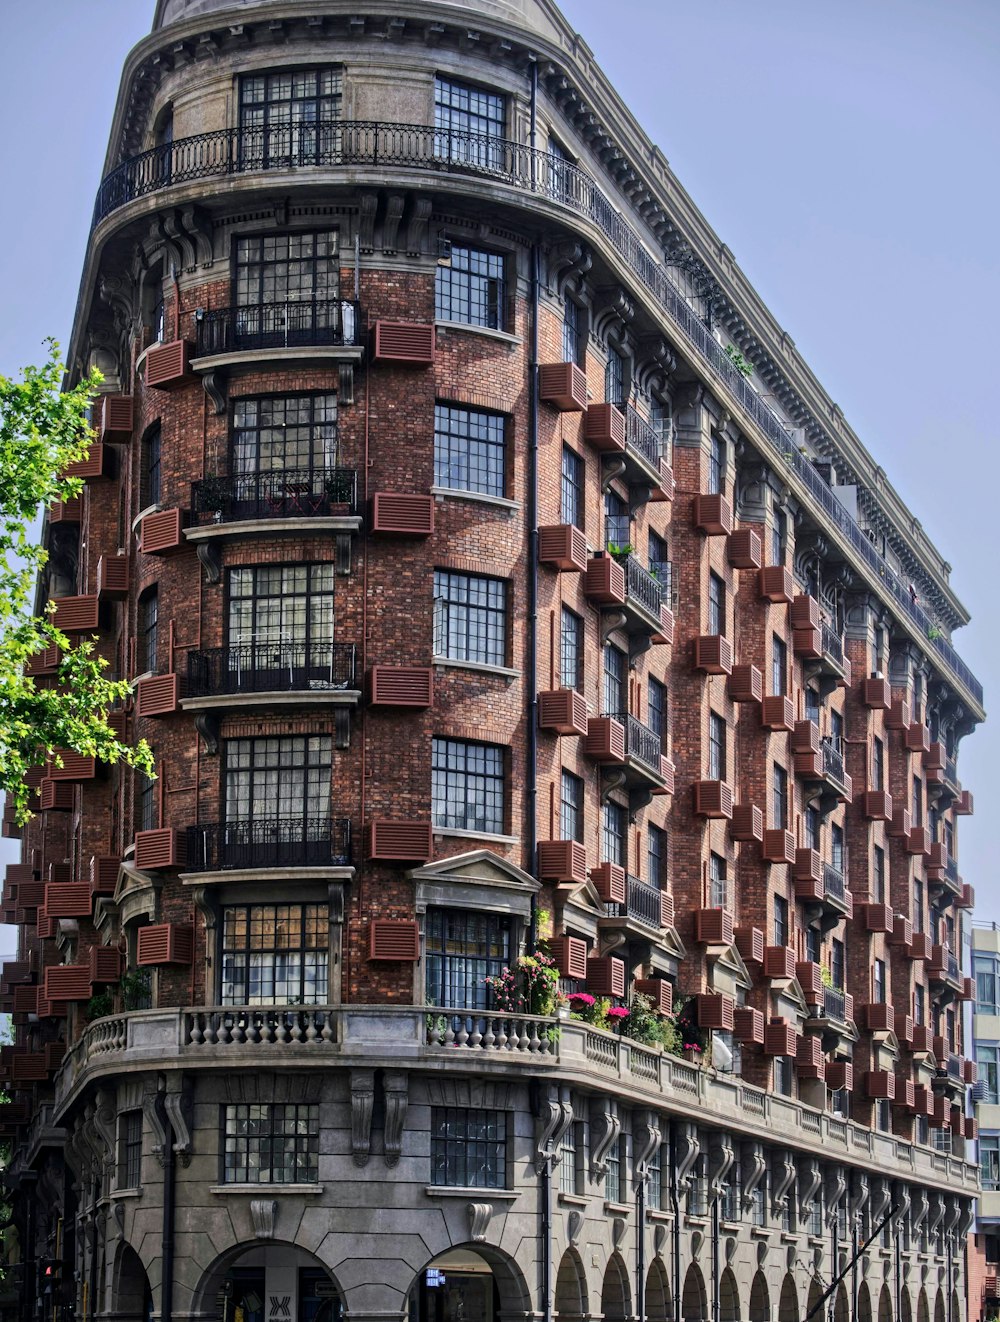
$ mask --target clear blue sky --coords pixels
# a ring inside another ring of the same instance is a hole
[[[1000,304],[996,240],[1000,195],[1000,5],[993,0],[844,0],[832,5],[788,0],[623,0],[567,0],[563,9],[682,182],[947,559],[954,565],[953,584],[974,618],[954,642],[986,687],[987,706],[1000,694],[996,611],[1000,479],[995,310]],[[45,0],[6,5],[0,61],[0,115],[8,127],[1,150],[7,202],[0,211],[0,372],[8,374],[40,356],[46,334],[68,341],[94,192],[98,184],[123,57],[151,23],[153,0]],[[992,873],[990,838],[1000,747],[1000,708],[994,729],[982,728],[962,747],[959,774],[976,796],[979,813],[959,826],[961,873],[978,888],[978,917],[1000,919],[1000,878]],[[0,956],[13,934],[0,928]]]

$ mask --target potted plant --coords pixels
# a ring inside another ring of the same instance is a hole
[[[329,514],[343,514],[350,513],[353,497],[353,482],[350,474],[340,470],[335,470],[326,478],[325,489],[326,495],[329,501]]]

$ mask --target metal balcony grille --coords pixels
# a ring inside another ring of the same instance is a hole
[[[197,323],[197,355],[207,356],[244,350],[280,348],[355,345],[360,328],[357,304],[346,300],[306,298],[207,311]]]
[[[622,904],[613,902],[605,904],[605,911],[608,917],[626,917],[658,931],[661,926],[661,894],[660,889],[629,874],[626,880],[626,902]]]
[[[823,653],[832,659],[836,664],[843,666],[845,660],[842,636],[835,631],[831,625],[823,621],[821,629]]]
[[[626,587],[626,598],[636,602],[658,619],[662,601],[662,587],[660,581],[643,566],[634,555],[626,553],[615,557],[625,569]]]
[[[208,477],[192,484],[192,510],[194,521],[199,524],[235,522],[268,518],[321,517],[346,512],[354,515],[357,510],[357,475],[354,470],[342,468],[316,468],[312,469],[281,469]]]
[[[187,869],[195,871],[313,866],[347,866],[351,858],[351,827],[349,819],[312,818],[300,817],[204,824],[189,827],[187,833]]]
[[[824,892],[826,896],[841,901],[845,900],[846,888],[845,875],[830,863],[824,863],[823,872]]]
[[[651,424],[644,419],[632,405],[628,405],[626,412],[627,427],[626,432],[626,445],[640,456],[655,469],[659,469],[664,447],[660,434]]]
[[[949,1054],[946,1059],[946,1072],[948,1076],[960,1080],[962,1077],[962,1062],[959,1056],[953,1054]]]
[[[821,743],[824,775],[840,783],[844,783],[844,759],[842,753],[829,738],[824,738]]]
[[[959,876],[957,860],[951,856],[947,856],[945,864],[945,874],[948,880],[957,883]]]
[[[236,693],[347,690],[355,685],[356,649],[354,644],[277,641],[272,643],[258,642],[192,652],[188,654],[188,695],[194,697]]]
[[[660,771],[661,740],[659,735],[629,713],[605,713],[622,724],[625,730],[625,752],[627,756],[635,758],[647,765],[659,775]]]
[[[831,987],[823,987],[823,1009],[824,1017],[841,1022],[846,1022],[846,999],[843,990]]]

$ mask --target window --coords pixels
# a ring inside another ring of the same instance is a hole
[[[713,434],[711,439],[708,466],[708,494],[724,494],[726,471],[726,444],[724,440]]]
[[[709,573],[708,607],[708,627],[707,631],[709,635],[726,635],[726,597],[725,584],[722,578],[714,573]]]
[[[664,1144],[657,1144],[649,1160],[646,1187],[646,1204],[649,1209],[654,1211],[663,1210],[663,1184],[662,1177]]]
[[[629,545],[631,536],[629,508],[627,502],[613,490],[609,489],[605,495],[605,543],[608,548],[623,548]]]
[[[742,1220],[741,1173],[740,1163],[738,1157],[730,1167],[721,1191],[721,1219],[726,1222],[737,1223]]]
[[[771,564],[775,566],[781,566],[784,562],[787,537],[787,516],[784,510],[775,508],[771,528]]]
[[[432,1109],[431,1130],[431,1184],[438,1186],[490,1188],[506,1188],[506,1115],[503,1111],[465,1108],[436,1108]]]
[[[833,868],[843,876],[845,872],[845,855],[843,827],[835,823],[831,827],[831,856],[830,860]]]
[[[926,990],[923,985],[917,984],[914,990],[914,1024],[923,1026],[926,1022]]]
[[[627,809],[612,800],[607,800],[603,806],[602,813],[602,861],[615,863],[625,868],[627,861]]]
[[[844,750],[844,744],[843,740],[844,732],[844,722],[841,713],[836,711],[830,711],[830,742],[837,753],[843,756]]]
[[[804,934],[805,957],[807,961],[818,964],[821,962],[822,935],[818,929],[811,927],[806,927]]]
[[[437,267],[435,290],[435,319],[499,330],[504,330],[506,325],[505,259],[501,254],[452,244],[449,265]]]
[[[157,780],[147,776],[140,772],[137,819],[137,830],[143,831],[156,829],[158,825],[158,809]]]
[[[873,881],[872,890],[874,903],[886,903],[886,862],[884,849],[876,845],[873,850]]]
[[[787,829],[789,817],[789,779],[787,770],[779,764],[774,763],[772,773],[772,827],[779,829]]]
[[[707,1154],[703,1149],[696,1159],[691,1174],[688,1188],[687,1215],[693,1217],[707,1217],[709,1208],[708,1202]]]
[[[619,715],[627,712],[626,685],[627,660],[624,653],[612,645],[608,643],[604,649],[604,715]]]
[[[787,645],[779,636],[772,635],[772,693],[776,696],[784,696],[787,690]]]
[[[914,932],[921,933],[925,931],[925,918],[924,887],[922,879],[914,878],[912,886],[912,914],[911,919]]]
[[[560,685],[564,688],[582,691],[583,685],[584,633],[584,620],[566,606],[561,608],[560,643]]]
[[[672,564],[669,558],[669,548],[665,540],[658,534],[651,531],[648,538],[648,564],[650,573],[657,579],[661,587],[663,604],[671,608],[672,592]]]
[[[877,626],[874,631],[872,655],[873,669],[873,674],[881,674],[886,651],[886,634],[882,626]]]
[[[1000,1013],[1000,965],[996,960],[973,954],[973,970],[976,982],[976,1013],[994,1015]]]
[[[329,162],[339,142],[332,122],[339,120],[341,109],[341,73],[335,69],[301,70],[246,76],[240,79],[240,152],[244,162],[257,162],[266,167],[283,163],[299,165]]]
[[[647,682],[647,720],[649,727],[660,738],[661,750],[665,755],[667,746],[668,724],[667,691],[664,684],[650,675]]]
[[[236,237],[234,297],[238,308],[235,327],[235,343],[264,347],[316,342],[318,331],[335,331],[340,327],[339,276],[340,256],[337,230]]]
[[[505,99],[502,95],[462,83],[439,77],[435,81],[435,153],[438,157],[482,168],[495,168],[503,160],[500,144],[489,139],[502,139],[505,131]]]
[[[583,1190],[583,1169],[582,1165],[583,1147],[582,1122],[575,1121],[566,1128],[560,1144],[559,1189],[562,1194],[579,1195]]]
[[[1000,1079],[1000,1047],[976,1043],[975,1052],[979,1086],[976,1093],[977,1099],[985,1103],[995,1105],[1000,1104],[1000,1089],[997,1084]]]
[[[563,305],[562,342],[563,361],[583,366],[585,343],[582,331],[583,316],[579,305],[567,296]],[[549,149],[551,158],[553,144],[550,139]],[[550,167],[557,171],[554,158]]]
[[[261,690],[282,688],[287,682],[280,677],[305,666],[309,679],[334,681],[334,564],[280,565],[233,569],[229,571],[228,658],[229,671],[241,678],[245,676]]]
[[[499,975],[504,967],[509,965],[512,950],[510,917],[477,911],[428,908],[426,922],[426,989],[429,1004],[452,1009],[486,1009],[490,1005],[486,978]]]
[[[820,700],[817,691],[811,687],[807,686],[804,691],[804,698],[805,718],[818,725],[820,722]]]
[[[872,743],[872,762],[871,787],[875,790],[883,790],[885,786],[885,749],[884,742],[876,736]]]
[[[814,1237],[821,1237],[824,1231],[823,1202],[822,1194],[820,1191],[814,1198],[809,1208],[808,1233]]]
[[[500,497],[505,495],[505,467],[506,463],[505,420],[502,415],[440,403],[435,406],[434,460],[434,482],[438,487]]]
[[[264,905],[228,906],[223,909],[221,999],[222,1005],[322,1005],[328,1003],[329,923],[327,906],[318,904],[268,904]]]
[[[994,1191],[1000,1188],[1000,1137],[987,1135],[980,1137],[979,1142],[982,1186],[984,1190]]]
[[[805,847],[817,851],[821,850],[821,818],[818,808],[812,805],[807,805],[803,813],[803,820],[804,842]]]
[[[582,842],[584,837],[584,783],[581,778],[563,769],[561,777],[560,812],[560,836],[562,840]]]
[[[270,473],[280,474],[283,486],[290,479],[308,484],[308,490],[320,495],[325,494],[325,472],[337,466],[337,395],[327,394],[278,396],[259,398],[240,398],[234,401],[231,470],[236,477]],[[243,483],[248,496],[254,488],[249,483]],[[237,481],[237,495],[241,495],[241,484]]]
[[[765,1227],[767,1223],[767,1173],[765,1170],[753,1191],[751,1206],[751,1224],[756,1227],[761,1228]]]
[[[872,979],[873,991],[873,999],[875,1003],[881,1004],[886,1002],[886,965],[884,960],[876,958],[873,962],[873,975]]]
[[[140,1109],[122,1112],[119,1116],[117,1169],[117,1188],[122,1189],[138,1189],[141,1184],[141,1170],[143,1123],[143,1113]]]
[[[830,967],[831,979],[834,989],[843,990],[845,984],[846,966],[846,959],[845,944],[843,940],[834,937],[831,947],[831,958]]]
[[[613,349],[609,349],[605,373],[605,401],[623,408],[625,402],[625,390],[626,372],[624,358]]]
[[[440,828],[466,830],[503,835],[505,828],[505,793],[504,752],[500,746],[437,738],[432,741],[432,810],[434,824]]]
[[[710,856],[709,865],[709,906],[715,908],[728,908],[728,894],[726,862],[725,858],[713,852]]]
[[[140,506],[145,509],[160,502],[161,496],[161,450],[162,434],[160,425],[156,423],[146,434],[142,442],[140,486]]]
[[[608,1203],[621,1204],[626,1195],[624,1173],[624,1168],[626,1160],[626,1136],[622,1132],[612,1144],[606,1158],[605,1199]]]
[[[436,569],[434,576],[434,630],[433,651],[435,656],[496,666],[504,666],[507,659],[507,585],[503,580]]]
[[[923,783],[920,775],[914,775],[912,779],[912,822],[915,827],[923,825]]]
[[[774,895],[774,944],[779,947],[787,947],[789,943],[790,930],[789,925],[789,903],[786,897]]]
[[[724,718],[716,713],[710,711],[709,718],[708,780],[727,781],[727,726]]]
[[[666,830],[650,823],[647,829],[647,879],[648,883],[661,889],[667,889],[667,879],[668,841]]]
[[[154,585],[146,590],[140,597],[138,603],[136,672],[140,674],[147,672],[155,672],[157,663],[158,619],[158,588]]]
[[[331,757],[332,742],[330,737],[317,735],[228,740],[225,745],[225,810],[227,829],[231,836],[252,844],[329,838]]]
[[[318,1180],[319,1106],[314,1104],[236,1104],[225,1107],[224,1159],[224,1179],[226,1183],[313,1183]]]
[[[585,465],[584,460],[568,446],[564,446],[562,452],[561,483],[561,523],[584,529],[584,487]]]

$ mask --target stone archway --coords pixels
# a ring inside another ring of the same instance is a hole
[[[232,1302],[252,1311],[253,1301],[277,1295],[286,1300],[289,1316],[295,1319],[303,1303],[314,1302],[315,1322],[342,1322],[345,1295],[331,1272],[316,1256],[294,1244],[276,1238],[239,1244],[220,1255],[204,1271],[192,1295],[190,1316],[213,1320],[219,1316],[218,1296],[223,1290]]]
[[[128,1243],[120,1243],[115,1259],[112,1277],[112,1300],[111,1311],[124,1322],[146,1322],[152,1312],[152,1292],[145,1268],[137,1252]]]
[[[753,1279],[751,1287],[749,1303],[749,1322],[771,1322],[770,1296],[766,1279],[762,1271],[758,1270]]]
[[[625,1263],[620,1254],[616,1252],[610,1258],[606,1269],[602,1286],[601,1303],[601,1311],[606,1322],[623,1322],[631,1315],[631,1303],[628,1274]]]
[[[888,1284],[884,1284],[879,1296],[878,1313],[878,1322],[893,1322],[893,1314],[892,1297]]]
[[[493,1245],[477,1242],[453,1246],[438,1254],[416,1273],[408,1292],[410,1322],[426,1322],[432,1316],[440,1322],[495,1322],[502,1316],[526,1315],[532,1311],[531,1297],[521,1270],[511,1257]]]
[[[799,1312],[798,1297],[794,1279],[790,1271],[786,1273],[783,1279],[779,1300],[778,1315],[778,1322],[799,1322]]]
[[[818,1318],[820,1315],[819,1307],[823,1292],[823,1288],[815,1278],[812,1278],[809,1288],[806,1307],[803,1317],[813,1317]],[[814,1308],[816,1312],[814,1316],[813,1312]]]
[[[945,1322],[946,1318],[945,1302],[943,1292],[939,1286],[935,1300],[934,1309],[934,1322]]]
[[[918,1297],[917,1308],[917,1322],[929,1322],[929,1310],[927,1294],[925,1288],[921,1287]]]
[[[952,1301],[952,1316],[953,1322],[961,1322],[963,1315],[963,1311],[961,1305],[959,1293],[953,1290]]]
[[[901,1292],[900,1299],[900,1322],[912,1322],[912,1306],[908,1289],[904,1287]]]
[[[872,1309],[870,1291],[867,1282],[862,1281],[858,1289],[857,1304],[857,1322],[872,1322]]]
[[[740,1301],[738,1285],[733,1271],[727,1267],[723,1272],[720,1280],[719,1289],[720,1322],[741,1322]]]
[[[585,1270],[578,1251],[570,1246],[561,1259],[556,1277],[555,1294],[555,1313],[560,1322],[581,1318],[588,1313],[589,1309]]]
[[[833,1313],[834,1322],[851,1322],[850,1313],[850,1307],[847,1289],[842,1282],[836,1292]]]
[[[685,1322],[708,1322],[709,1316],[707,1294],[703,1275],[697,1264],[692,1264],[686,1273],[682,1296],[681,1315]]]
[[[645,1300],[646,1322],[671,1322],[672,1312],[668,1277],[666,1269],[661,1259],[657,1257],[653,1259],[647,1274],[645,1292]]]

